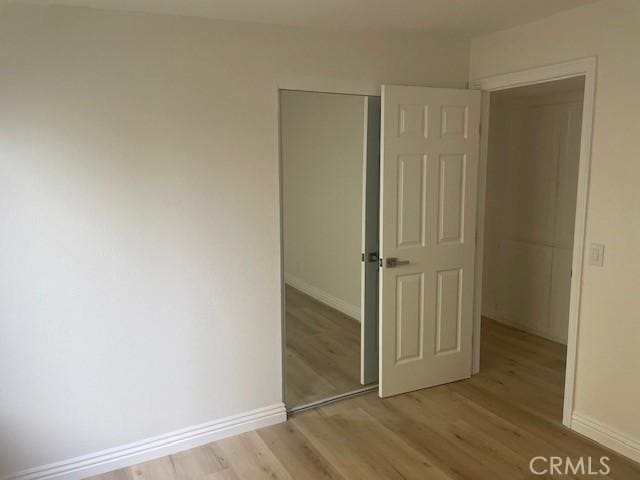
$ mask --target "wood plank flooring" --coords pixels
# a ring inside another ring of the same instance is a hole
[[[350,480],[406,479],[467,480],[512,480],[526,478],[607,478],[621,480],[640,479],[640,466],[563,427],[560,423],[565,349],[562,345],[509,328],[489,320],[483,320],[481,373],[469,380],[383,399],[372,393],[294,415],[287,422],[216,442],[199,448],[100,476],[95,480],[184,479],[204,480],[319,479]],[[608,476],[568,475],[535,477],[529,471],[529,459],[540,455],[569,457],[576,460],[581,456],[609,456],[612,471]]]
[[[285,371],[286,383],[285,387],[286,395],[285,404],[290,408],[345,393],[361,388],[360,379],[360,326],[359,322],[287,285],[285,292],[286,320],[286,360]]]

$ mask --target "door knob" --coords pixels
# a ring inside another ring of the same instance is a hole
[[[389,268],[394,268],[396,267],[410,264],[410,260],[398,260],[398,258],[394,257],[389,257],[387,258],[386,259],[386,267]]]

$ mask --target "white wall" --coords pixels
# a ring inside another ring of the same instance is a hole
[[[4,5],[0,11],[0,380],[0,475],[108,448],[282,401],[278,160],[278,85],[313,83],[321,87],[376,89],[382,82],[463,87],[468,75],[468,42],[416,33],[345,32],[246,25],[180,17],[53,7]]]
[[[640,207],[639,181],[640,175],[640,137],[638,133],[638,115],[640,103],[637,87],[640,82],[640,56],[637,51],[640,44],[640,3],[635,0],[604,0],[533,23],[484,36],[472,40],[470,71],[471,78],[513,71],[597,54],[598,59],[591,171],[586,232],[586,246],[593,242],[606,244],[604,268],[584,265],[578,345],[578,359],[575,398],[575,412],[610,431],[616,431],[628,442],[635,443],[634,451],[640,456],[640,395],[638,341],[640,337],[640,325],[637,300],[640,282],[640,223],[637,218]]]
[[[280,104],[284,239],[284,266],[287,283],[359,320],[360,306],[363,166],[365,123],[364,113],[366,97],[361,96],[287,91],[282,91]]]
[[[487,176],[482,302],[482,315],[566,344],[567,340],[572,257],[580,141],[583,90],[571,91],[569,85],[559,92],[541,90],[541,85],[492,93]],[[573,80],[547,84],[547,90],[562,88],[562,84]]]

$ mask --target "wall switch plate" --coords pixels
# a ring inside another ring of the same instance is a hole
[[[600,244],[592,243],[590,247],[589,254],[589,264],[595,266],[603,267],[604,263],[604,245]]]

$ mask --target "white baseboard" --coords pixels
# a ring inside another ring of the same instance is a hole
[[[529,327],[521,323],[511,321],[500,316],[494,313],[493,316],[488,312],[481,315],[491,319],[498,323],[500,323],[518,330],[520,330],[554,342],[562,344],[567,346],[567,340],[556,336],[552,334]]]
[[[589,416],[574,412],[572,416],[571,428],[577,432],[599,443],[608,448],[637,462],[640,462],[640,440],[633,438],[626,434],[599,422]]]
[[[299,278],[285,272],[285,283],[323,303],[341,312],[350,317],[360,321],[361,314],[359,306],[351,304],[350,303],[307,283]]]
[[[494,309],[492,305],[484,304],[481,307],[481,316],[483,317],[487,317],[491,319],[496,319],[497,315],[497,311]]]
[[[207,444],[217,440],[278,423],[286,421],[286,410],[283,403],[274,405],[179,430],[126,445],[26,470],[4,477],[4,480],[78,480],[133,465]]]

